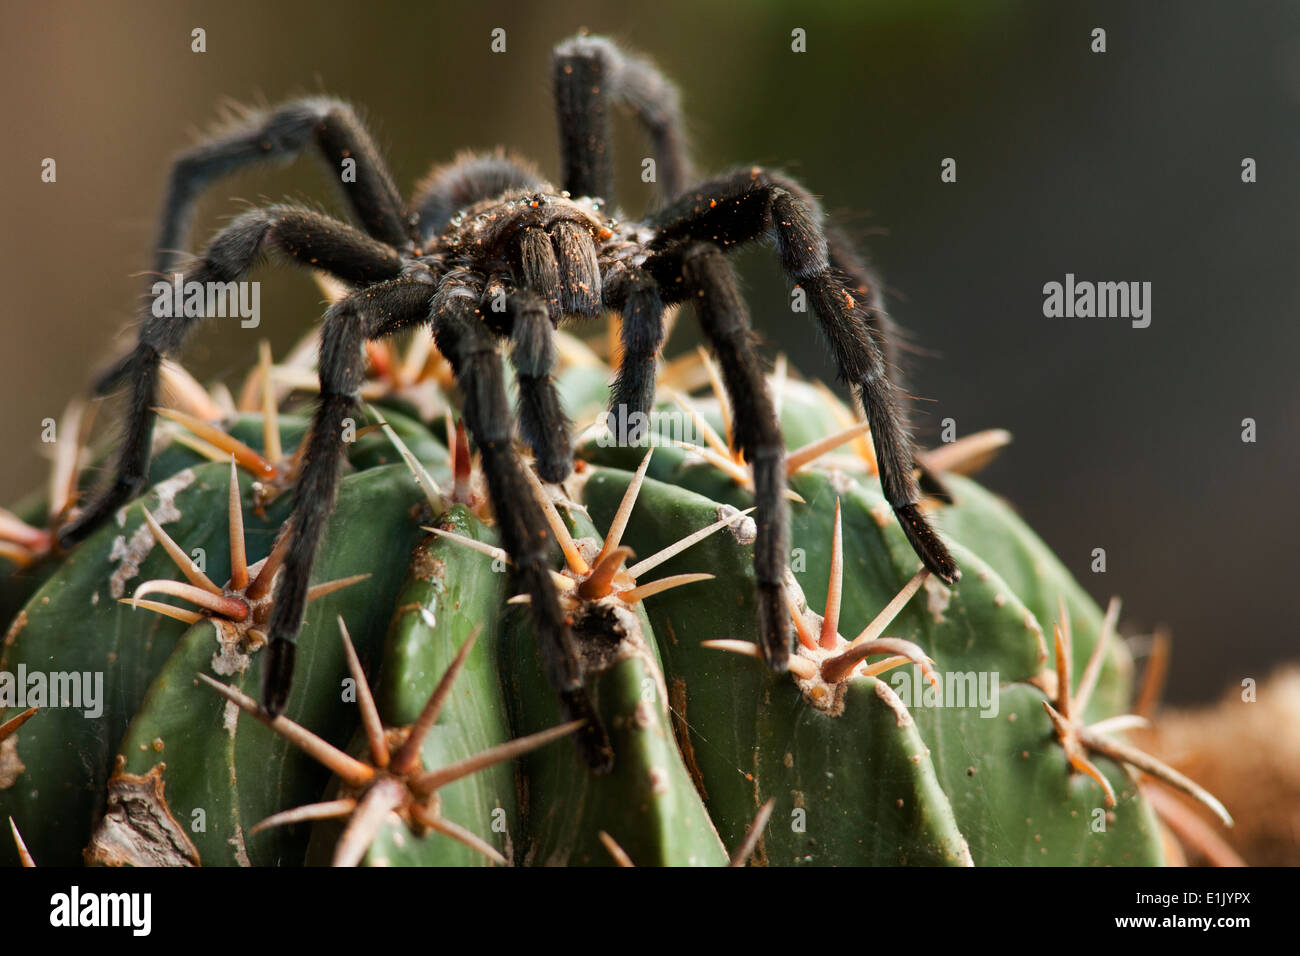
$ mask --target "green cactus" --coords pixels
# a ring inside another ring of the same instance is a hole
[[[542,669],[462,433],[450,418],[421,412],[441,377],[436,360],[415,383],[370,382],[378,404],[357,436],[315,571],[293,694],[286,715],[271,722],[255,705],[267,596],[305,418],[269,397],[224,420],[224,434],[181,412],[162,430],[147,493],[65,558],[46,553],[38,516],[64,511],[34,497],[13,512],[3,597],[11,620],[0,654],[0,674],[102,673],[101,713],[91,717],[56,694],[37,701],[0,698],[0,810],[22,838],[0,848],[4,863],[135,865],[483,865],[723,865],[730,861],[781,865],[1160,864],[1160,825],[1127,766],[1218,802],[1123,741],[1132,664],[1114,633],[1117,605],[1104,616],[1033,533],[998,499],[955,471],[982,451],[936,452],[952,502],[927,504],[966,574],[950,589],[923,573],[881,495],[864,429],[826,389],[774,376],[792,465],[793,572],[788,583],[800,644],[788,675],[771,676],[757,655],[748,470],[730,451],[726,401],[688,395],[709,367],[694,359],[693,378],[666,383],[645,447],[614,447],[597,427],[579,444],[579,469],[563,487],[534,485],[557,543],[555,576],[581,652],[587,688],[609,730],[616,757],[611,773],[592,774],[578,757]],[[573,413],[591,420],[603,405],[610,372],[580,343],[564,338],[561,392]],[[696,434],[683,441],[667,427],[686,422]]]

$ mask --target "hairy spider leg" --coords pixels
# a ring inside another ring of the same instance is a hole
[[[823,220],[823,231],[826,238],[831,268],[845,277],[852,293],[862,304],[861,316],[880,348],[883,361],[896,392],[906,398],[905,367],[902,352],[911,351],[905,331],[886,313],[880,291],[880,280],[871,268],[867,266],[849,239],[838,226]],[[938,473],[922,456],[915,442],[913,447],[920,489],[926,494],[950,503],[954,500],[951,491]],[[819,205],[800,183],[775,171],[767,172],[770,179],[816,211]],[[908,402],[900,401],[895,408],[903,434],[912,435]]]
[[[648,60],[625,53],[603,37],[577,36],[557,46],[552,57],[553,82],[564,172],[563,187],[572,194],[602,197],[611,210],[615,203],[609,104],[628,107],[648,135],[655,164],[656,197],[662,202],[678,196],[693,176],[677,88]],[[647,413],[654,399],[655,360],[664,338],[663,304],[656,284],[642,269],[620,267],[606,275],[603,292],[606,306],[622,313],[620,335],[623,354],[611,392],[610,410]]]
[[[786,602],[785,582],[790,533],[788,508],[784,495],[786,477],[784,442],[767,388],[748,313],[731,264],[717,247],[707,242],[690,242],[663,254],[650,263],[664,283],[680,275],[682,292],[694,305],[704,335],[713,348],[735,416],[734,441],[753,468],[756,510],[755,572],[758,590],[760,644],[770,669],[783,672],[788,666],[791,641],[791,621]]]
[[[571,424],[564,411],[553,377],[558,361],[555,339],[546,304],[539,294],[528,289],[506,296],[507,313],[510,323],[511,358],[519,388],[517,418],[524,441],[535,450],[535,468],[543,481],[560,482],[568,476],[573,465],[570,438]]]
[[[582,686],[578,652],[551,579],[546,544],[536,531],[545,525],[512,447],[509,415],[496,345],[478,310],[479,293],[467,273],[453,273],[436,294],[428,282],[402,277],[356,291],[331,307],[323,325],[320,360],[321,393],[309,437],[309,447],[296,491],[289,545],[270,623],[270,642],[264,674],[263,707],[273,715],[284,711],[291,686],[295,641],[301,623],[311,568],[336,492],[343,449],[343,420],[359,412],[356,395],[365,374],[361,346],[365,340],[391,335],[432,318],[436,341],[451,363],[463,396],[466,422],[478,448],[501,535],[522,587],[531,596],[544,672],[560,696],[568,720],[587,720],[579,739],[583,755],[592,769],[605,770],[613,763],[612,746]]]
[[[612,269],[607,273],[604,285],[604,298],[607,306],[620,312],[622,320],[620,331],[622,357],[611,393],[610,407],[617,418],[621,409],[629,416],[634,412],[649,413],[656,390],[655,360],[665,336],[664,304],[658,283],[641,267]]]
[[[914,475],[913,448],[896,390],[888,376],[878,339],[865,320],[865,302],[860,303],[832,264],[818,208],[785,188],[760,169],[747,169],[695,187],[655,218],[657,234],[651,248],[662,249],[685,240],[707,241],[724,250],[770,235],[774,236],[780,261],[787,275],[806,290],[838,364],[842,378],[856,391],[871,426],[884,494],[918,556],[932,572],[950,585],[961,576],[947,549],[918,508],[920,494]]]
[[[190,264],[182,274],[186,283],[223,283],[237,280],[262,258],[265,252],[273,248],[299,264],[327,272],[350,284],[366,284],[399,275],[403,259],[393,250],[349,226],[314,212],[290,206],[275,206],[241,215],[213,239],[206,253]],[[138,343],[122,364],[131,388],[125,428],[112,484],[97,495],[84,511],[59,532],[60,546],[65,549],[85,538],[115,511],[142,490],[147,475],[161,357],[176,352],[202,316],[155,316],[148,302],[142,310]]]
[[[180,154],[173,163],[164,202],[156,248],[155,273],[166,274],[173,265],[184,242],[196,199],[213,182],[252,164],[277,159],[288,160],[313,144],[336,177],[350,208],[368,235],[399,250],[411,247],[416,237],[398,190],[374,139],[349,105],[333,98],[315,97],[286,102],[270,111],[255,111],[221,133]],[[355,178],[342,176],[343,162],[348,159],[356,161]]]
[[[692,174],[677,89],[647,60],[624,53],[606,38],[579,36],[556,47],[553,62],[553,74],[566,186],[577,195],[586,192],[614,203],[610,127],[608,103],[629,106],[650,137],[657,167],[658,195],[662,200],[677,198],[686,188]],[[608,299],[616,290],[606,278],[607,304],[625,311],[621,332],[624,357],[612,395],[611,408],[647,412],[653,397],[654,358],[663,340],[656,321],[637,321],[655,313],[633,298],[629,308]],[[853,291],[866,298],[860,315],[877,342],[896,389],[902,389],[901,364],[896,351],[906,344],[902,334],[884,311],[878,293],[878,283],[839,228],[824,226],[831,267],[849,279]],[[763,175],[817,212],[817,202],[799,183],[778,173],[766,171]],[[951,495],[939,477],[921,461],[921,487],[927,492],[951,501]],[[910,434],[907,405],[897,402],[895,407],[903,434]]]
[[[268,630],[270,639],[263,674],[262,706],[273,716],[284,712],[292,685],[295,644],[302,623],[311,574],[324,528],[333,509],[345,447],[344,428],[346,420],[359,418],[358,394],[365,375],[364,342],[426,320],[434,288],[430,282],[408,277],[379,282],[347,295],[327,310],[322,325],[318,368],[320,391],[307,440],[307,451],[295,486],[293,508],[288,530],[289,543],[279,577]]]
[[[577,36],[556,46],[553,56],[552,72],[563,164],[563,188],[574,196],[600,197],[613,209],[615,202],[609,112],[610,102],[630,109],[649,136],[656,165],[656,181],[661,198],[677,196],[692,176],[677,89],[646,59],[624,53],[613,42],[601,37]]]
[[[434,335],[440,351],[448,358],[463,395],[465,421],[477,447],[502,542],[513,563],[516,579],[529,595],[537,631],[540,660],[548,680],[561,697],[566,720],[587,720],[578,741],[588,765],[599,772],[612,766],[613,754],[607,735],[582,685],[579,653],[552,580],[544,519],[512,446],[509,412],[497,344],[479,313],[481,290],[470,273],[455,271],[446,277],[433,304]]]
[[[612,766],[613,752],[605,731],[581,683],[578,652],[552,580],[546,544],[539,532],[546,524],[511,443],[509,411],[497,348],[480,307],[483,296],[475,279],[466,271],[449,272],[430,306],[428,285],[421,285],[425,298],[410,309],[385,309],[382,300],[369,308],[379,310],[368,327],[369,338],[383,338],[424,322],[431,322],[439,349],[448,359],[462,394],[465,421],[477,447],[504,548],[533,609],[544,673],[561,698],[567,720],[587,720],[577,739],[586,763],[599,772]],[[528,337],[537,338],[545,330],[542,348],[553,353],[554,346],[544,305],[535,293],[515,293],[508,301],[522,303],[513,307],[530,315],[522,321],[533,328]],[[523,363],[530,369],[541,361],[534,356]]]
[[[571,422],[565,414],[554,378],[558,357],[549,307],[543,295],[528,288],[516,290],[514,278],[508,273],[497,270],[486,281],[480,307],[484,321],[493,332],[510,343],[510,357],[518,387],[517,420],[522,438],[533,449],[535,470],[547,482],[557,483],[566,479],[572,470]]]
[[[176,156],[172,164],[157,229],[152,266],[152,278],[170,277],[181,260],[195,205],[202,192],[219,179],[259,162],[290,159],[314,144],[325,162],[337,173],[341,189],[358,222],[371,237],[402,250],[410,249],[416,234],[387,166],[370,133],[349,105],[333,98],[315,97],[286,102],[272,110],[252,110],[225,129]],[[105,395],[123,384],[135,367],[130,352],[101,372],[94,385],[95,394]],[[355,177],[343,177],[343,160],[355,160]]]

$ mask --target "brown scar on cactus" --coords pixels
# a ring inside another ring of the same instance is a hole
[[[264,646],[268,638],[266,630],[273,602],[272,585],[286,555],[290,537],[282,531],[267,558],[251,566],[247,563],[241,498],[235,461],[231,460],[228,517],[231,563],[230,578],[225,587],[219,586],[208,577],[167,533],[147,509],[142,508],[146,524],[156,540],[190,583],[157,579],[141,583],[130,598],[121,598],[119,602],[135,608],[144,608],[190,625],[207,616],[220,624],[223,637],[233,633],[243,654]],[[312,586],[307,592],[307,601],[311,601],[366,579],[369,574],[361,574]],[[198,611],[144,598],[148,594],[160,594],[182,599],[196,606]]]
[[[424,769],[420,752],[478,635],[478,628],[469,635],[431,694],[416,722],[408,728],[384,728],[370,688],[341,615],[339,625],[349,669],[358,689],[358,702],[370,754],[370,762],[360,761],[283,716],[270,718],[256,701],[234,688],[200,673],[198,677],[240,709],[266,725],[334,773],[342,783],[341,798],[279,812],[253,826],[251,833],[281,825],[321,819],[348,819],[332,860],[336,867],[358,866],[390,815],[396,813],[413,832],[422,835],[432,830],[456,840],[495,863],[509,864],[495,848],[470,831],[441,816],[438,789],[490,766],[521,756],[576,731],[584,722],[574,721],[495,746],[445,767]]]
[[[1138,714],[1128,714],[1111,717],[1090,725],[1083,725],[1082,718],[1095,687],[1108,646],[1114,636],[1120,609],[1119,598],[1111,598],[1100,633],[1076,689],[1072,690],[1071,662],[1072,638],[1069,617],[1062,600],[1059,607],[1060,620],[1054,623],[1054,646],[1056,661],[1054,700],[1043,700],[1043,706],[1052,722],[1057,737],[1073,770],[1090,776],[1103,790],[1105,804],[1109,809],[1117,805],[1114,790],[1105,776],[1087,756],[1091,753],[1100,754],[1133,771],[1144,773],[1192,797],[1215,813],[1226,826],[1233,826],[1232,817],[1220,801],[1189,778],[1151,755],[1109,735],[1148,726],[1147,718]]]
[[[839,634],[839,619],[843,590],[843,534],[840,502],[837,497],[831,545],[831,559],[825,615],[819,615],[809,607],[801,590],[792,582],[787,584],[790,611],[798,637],[798,643],[790,660],[790,671],[812,704],[832,714],[840,713],[840,689],[850,678],[878,675],[896,667],[915,662],[924,675],[937,689],[939,681],[933,662],[918,645],[910,641],[882,636],[883,632],[924,584],[930,573],[921,568],[852,641]],[[761,649],[752,642],[727,639],[704,641],[701,645],[763,660]],[[870,657],[885,658],[868,664]]]
[[[124,759],[120,754],[108,783],[107,810],[83,853],[86,864],[105,866],[160,867],[192,867],[200,865],[199,853],[183,827],[174,817],[165,797],[165,763],[155,764],[144,776],[124,772]]]

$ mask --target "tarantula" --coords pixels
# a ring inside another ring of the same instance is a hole
[[[649,412],[666,306],[691,301],[718,362],[734,413],[734,442],[753,469],[758,531],[755,549],[761,648],[773,671],[787,667],[792,629],[784,587],[789,541],[783,446],[746,309],[726,253],[744,243],[772,236],[785,274],[806,291],[841,371],[870,420],[884,493],[924,566],[950,584],[960,572],[921,512],[905,412],[886,368],[891,342],[871,277],[846,242],[823,225],[820,207],[804,188],[777,172],[751,167],[687,187],[691,172],[675,88],[647,61],[625,54],[606,39],[583,35],[564,42],[553,53],[553,78],[563,160],[562,188],[551,187],[531,165],[501,153],[463,157],[433,171],[405,204],[370,134],[346,104],[328,98],[301,99],[255,115],[181,155],[172,168],[156,248],[154,275],[182,273],[187,282],[231,282],[246,274],[269,250],[340,280],[350,291],[324,314],[319,357],[320,393],[296,490],[286,557],[277,587],[263,682],[263,708],[275,715],[285,707],[310,573],[340,474],[345,419],[357,414],[365,343],[427,322],[454,372],[501,536],[535,616],[542,664],[570,719],[587,719],[584,757],[598,770],[613,761],[607,738],[583,690],[578,652],[551,578],[547,528],[518,456],[497,349],[507,339],[519,387],[518,430],[542,480],[560,483],[571,471],[568,423],[551,377],[557,358],[552,333],[561,320],[621,312],[623,358],[612,389],[612,407]],[[197,196],[213,180],[259,160],[292,156],[313,145],[333,168],[355,159],[355,177],[342,188],[359,228],[291,204],[241,214],[215,237],[202,255],[182,264],[178,252]],[[60,546],[72,547],[142,489],[148,463],[161,359],[180,347],[199,317],[158,318],[144,308],[137,346],[98,382],[101,394],[126,383],[131,398],[114,481],[59,533]],[[652,142],[662,205],[642,223],[615,219],[609,112],[612,104],[630,108]]]

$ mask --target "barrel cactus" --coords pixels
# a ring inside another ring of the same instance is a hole
[[[554,544],[554,578],[581,649],[585,685],[608,730],[616,759],[606,774],[580,760],[531,638],[526,594],[517,594],[442,359],[421,331],[404,350],[371,348],[365,421],[358,424],[313,578],[293,693],[284,714],[272,718],[255,702],[271,585],[284,554],[276,544],[306,427],[304,348],[277,366],[265,351],[236,399],[221,388],[209,393],[177,366],[166,367],[168,420],[157,436],[148,491],[68,555],[51,548],[45,518],[65,511],[72,476],[97,462],[66,442],[50,490],[3,514],[3,607],[9,623],[0,657],[0,810],[13,832],[0,850],[6,864],[180,865],[836,865],[1161,864],[1164,832],[1142,788],[1173,785],[1227,814],[1209,794],[1125,741],[1133,663],[1115,632],[1118,604],[1103,613],[1011,509],[965,475],[1005,440],[999,434],[971,436],[927,456],[948,492],[925,503],[966,574],[950,588],[922,569],[882,495],[866,429],[826,387],[801,381],[780,364],[770,379],[787,445],[793,550],[787,588],[799,642],[788,674],[775,676],[758,661],[750,472],[729,443],[731,414],[707,355],[691,354],[662,366],[656,411],[629,432],[600,417],[612,371],[587,342],[562,337],[558,390],[581,420],[574,476],[556,486],[529,475]]]

